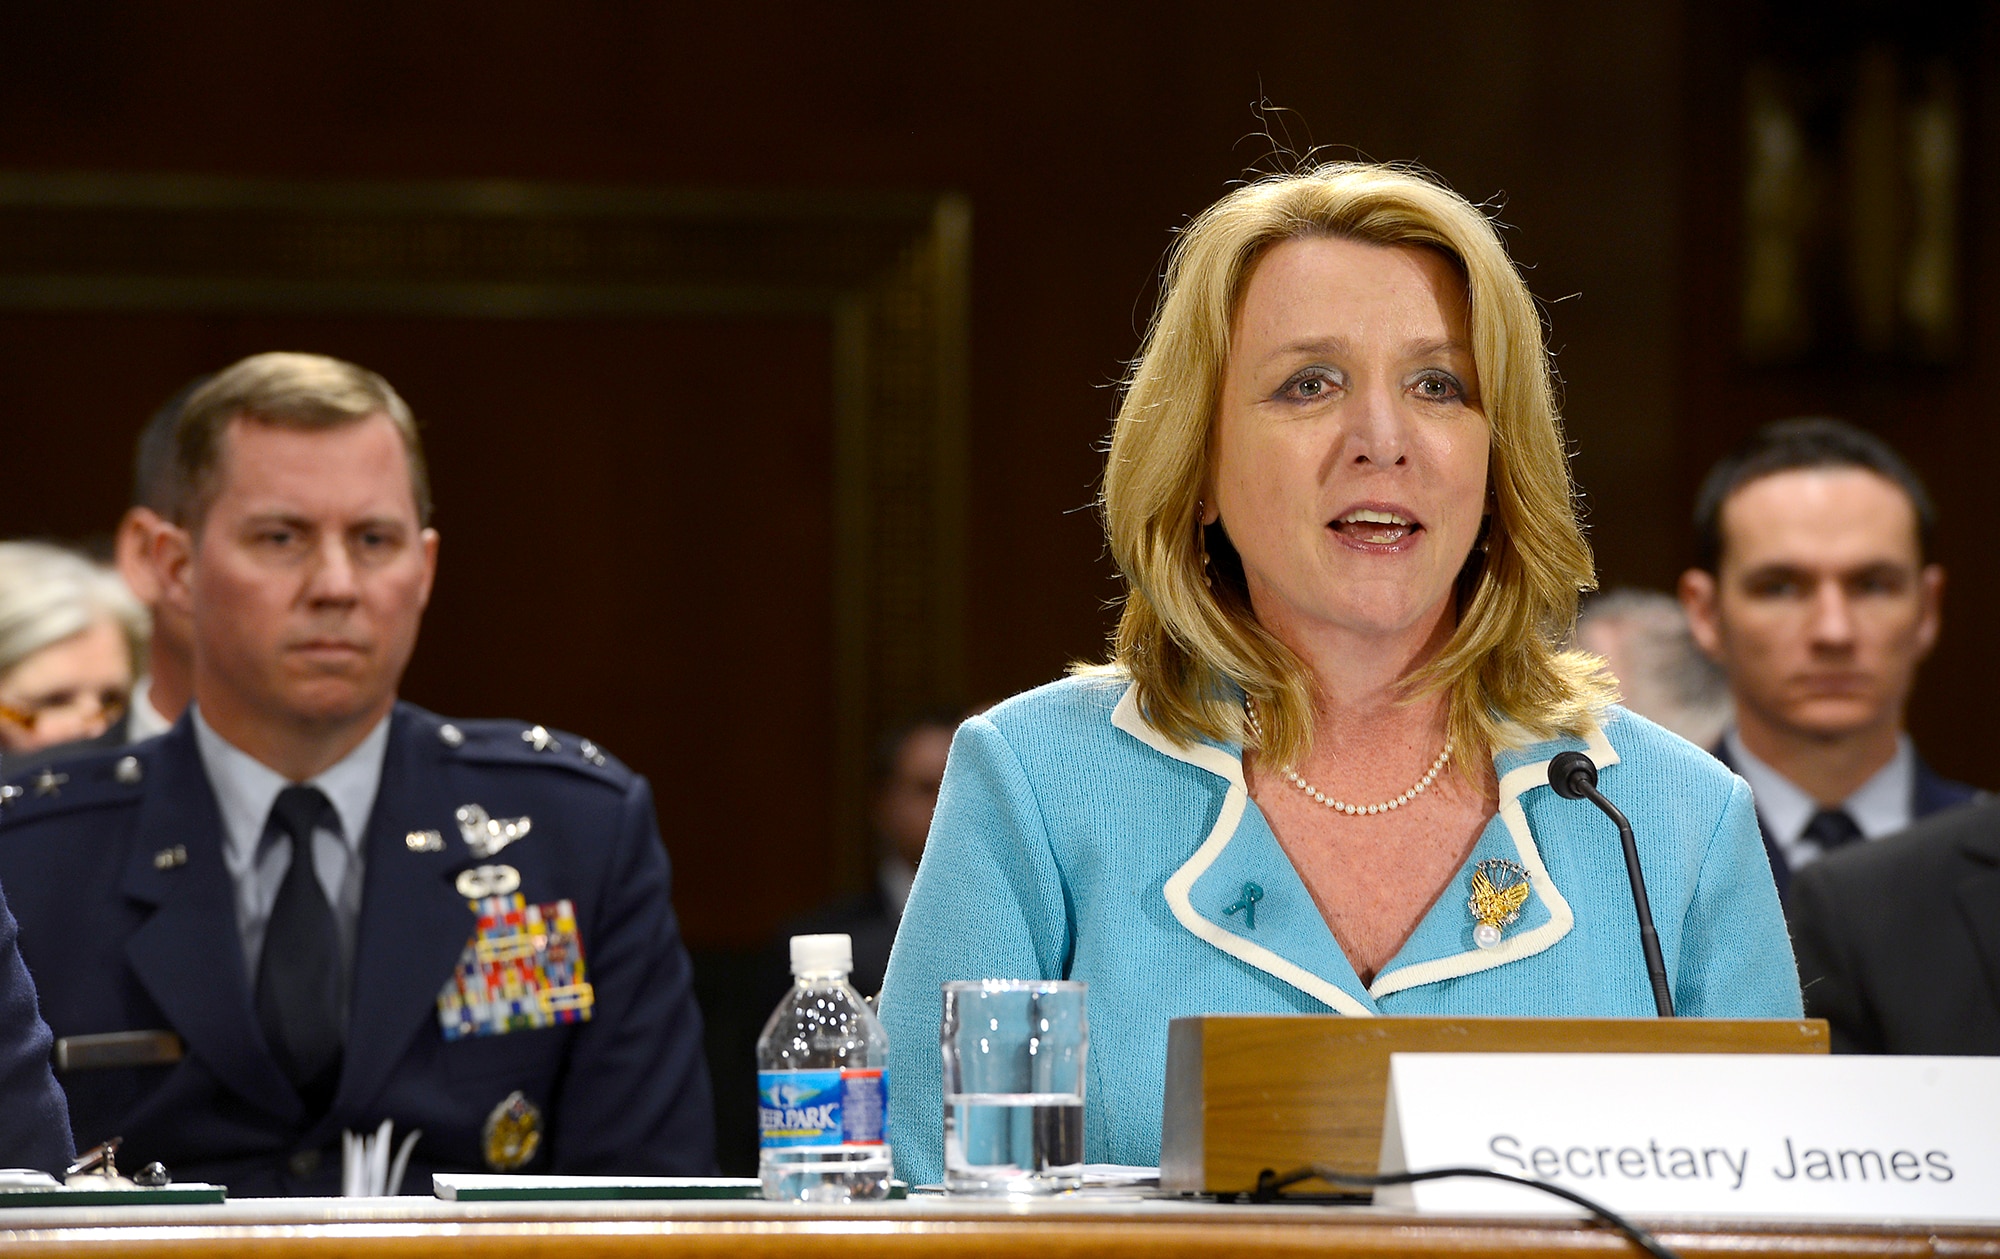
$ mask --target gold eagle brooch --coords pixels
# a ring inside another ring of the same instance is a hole
[[[1530,893],[1530,887],[1525,869],[1518,862],[1502,859],[1487,859],[1476,864],[1472,878],[1468,907],[1477,924],[1473,931],[1473,942],[1482,950],[1496,948],[1502,940],[1502,929],[1517,921]]]

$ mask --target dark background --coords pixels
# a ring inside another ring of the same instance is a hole
[[[654,188],[960,192],[973,206],[967,692],[939,701],[982,702],[1046,681],[1101,648],[1117,590],[1090,504],[1122,362],[1134,351],[1172,229],[1282,149],[1423,162],[1473,200],[1493,203],[1548,318],[1593,539],[1606,583],[1669,587],[1688,557],[1687,505],[1703,467],[1758,422],[1803,411],[1843,414],[1888,435],[1932,482],[1943,511],[1948,625],[1912,713],[1918,742],[1940,771],[1992,787],[2000,677],[1986,650],[2000,568],[1985,510],[2000,437],[1987,364],[2000,361],[1994,22],[1988,8],[1661,0],[1426,4],[809,5],[250,3],[0,6],[0,171],[236,174],[291,179],[485,179]],[[321,349],[376,367],[399,386],[427,428],[444,539],[442,579],[406,693],[450,714],[515,716],[589,733],[654,780],[690,943],[708,957],[749,947],[828,889],[831,698],[827,334],[822,323],[776,319],[496,322],[330,315],[289,317],[15,315],[0,318],[0,535],[86,539],[107,530],[126,502],[130,441],[143,417],[191,376],[258,349]],[[1963,122],[1958,342],[1944,355],[1859,354],[1836,335],[1783,363],[1745,356],[1736,330],[1744,193],[1745,73],[1771,63],[1839,91],[1866,49],[1956,74]]]

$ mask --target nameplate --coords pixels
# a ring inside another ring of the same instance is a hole
[[[55,1068],[58,1073],[169,1064],[180,1061],[184,1054],[182,1041],[175,1033],[165,1030],[148,1030],[82,1035],[57,1038],[54,1049]]]
[[[1396,1054],[1391,1061],[1381,1160],[1382,1172],[1473,1165],[1562,1186],[1631,1215],[2000,1222],[2000,1058],[1589,1054]],[[1485,1179],[1459,1178],[1378,1190],[1377,1205],[1453,1214],[1574,1215],[1578,1210],[1549,1194]]]

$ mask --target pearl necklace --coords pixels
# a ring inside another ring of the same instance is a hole
[[[1428,789],[1448,764],[1453,750],[1452,740],[1447,736],[1444,746],[1427,771],[1412,787],[1400,795],[1382,803],[1367,805],[1351,804],[1326,795],[1315,788],[1288,766],[1282,769],[1283,776],[1314,800],[1330,809],[1351,816],[1373,815],[1390,812],[1412,801]],[[1247,723],[1259,742],[1263,743],[1263,732],[1251,702],[1246,698],[1244,708]]]

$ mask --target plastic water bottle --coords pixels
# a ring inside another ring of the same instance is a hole
[[[887,1125],[887,1036],[877,1017],[847,980],[852,968],[852,944],[848,934],[793,936],[790,946],[794,985],[767,1022],[758,1043],[760,1174],[764,1199],[835,1202],[885,1198],[889,1191],[892,1167]]]

